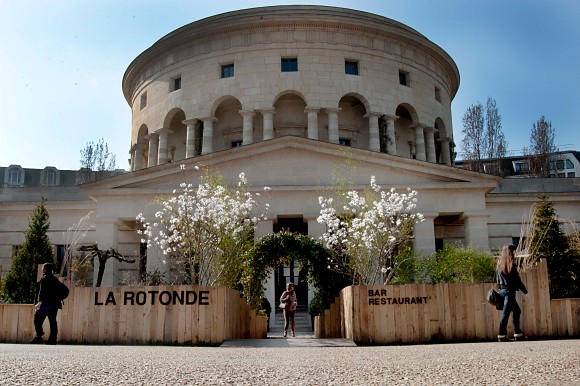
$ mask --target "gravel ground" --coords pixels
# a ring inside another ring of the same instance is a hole
[[[495,342],[429,345],[365,347],[187,347],[133,346],[30,345],[0,344],[0,385],[203,385],[580,385],[580,339],[499,343]]]

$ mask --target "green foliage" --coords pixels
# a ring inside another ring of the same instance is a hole
[[[394,265],[393,263],[394,274],[388,284],[411,284],[415,282],[415,277],[417,276],[419,265],[418,257],[410,247],[406,247],[403,251],[394,256]]]
[[[580,297],[580,261],[579,257],[570,246],[567,238],[561,228],[561,224],[556,215],[553,203],[548,200],[547,196],[542,196],[539,204],[534,214],[534,233],[532,234],[531,249],[532,260],[546,259],[548,264],[548,269],[550,285],[550,297],[555,298]]]
[[[89,275],[93,273],[93,268],[91,260],[87,258],[74,257],[72,264],[73,278],[75,286],[81,287],[85,287],[89,286]]]
[[[443,249],[439,250],[436,254],[421,260],[418,264],[418,281],[422,283],[482,283],[494,281],[495,271],[495,260],[490,254],[478,250],[472,247],[466,247],[451,245],[445,245]]]
[[[37,206],[29,218],[29,226],[25,234],[25,240],[24,244],[18,251],[12,262],[11,268],[6,277],[4,288],[4,298],[7,302],[16,303],[31,304],[35,302],[36,293],[37,265],[49,262],[54,264],[52,246],[47,234],[50,224],[48,212],[45,206],[45,198]]]
[[[328,269],[328,262],[331,252],[318,241],[309,236],[284,231],[263,237],[255,246],[244,263],[241,280],[242,292],[247,301],[253,309],[260,309],[264,290],[263,286],[268,276],[270,269],[274,269],[283,263],[288,263],[291,259],[299,262],[300,270],[306,270],[309,284],[315,286],[327,300],[336,296],[338,286],[343,289],[345,281],[341,275]]]
[[[322,292],[316,291],[312,299],[308,305],[308,313],[313,316],[321,315],[325,310],[329,308],[330,304],[327,299]]]

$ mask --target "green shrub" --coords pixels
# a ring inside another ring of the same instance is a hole
[[[420,283],[476,283],[493,282],[495,277],[495,259],[487,252],[480,251],[473,247],[464,247],[456,245],[446,245],[435,254],[422,260],[418,264],[418,271],[417,278]]]

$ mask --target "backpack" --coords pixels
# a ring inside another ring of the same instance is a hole
[[[58,300],[62,302],[62,301],[68,297],[69,293],[69,288],[63,283],[59,280],[57,280],[58,282],[56,289]]]

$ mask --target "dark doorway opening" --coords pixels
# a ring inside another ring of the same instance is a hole
[[[292,282],[294,283],[299,306],[308,303],[308,288],[306,272],[299,269],[299,261],[291,259],[289,264],[283,264],[277,268],[275,278],[275,301],[278,306],[280,296],[286,289],[287,283]],[[308,224],[304,219],[302,215],[292,215],[288,216],[278,216],[276,221],[273,225],[273,229],[274,233],[285,231],[304,235],[308,235]]]

